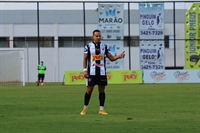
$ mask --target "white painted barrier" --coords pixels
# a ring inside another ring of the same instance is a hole
[[[200,70],[143,70],[143,77],[144,83],[200,83]]]

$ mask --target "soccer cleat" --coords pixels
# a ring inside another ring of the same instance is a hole
[[[88,110],[89,109],[84,108],[81,112],[80,114],[82,115],[86,115]]]
[[[106,110],[101,110],[100,109],[99,114],[104,115],[109,114],[104,111]]]

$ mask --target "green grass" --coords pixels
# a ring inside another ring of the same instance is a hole
[[[38,87],[34,84],[23,87],[0,87],[0,133],[200,133],[200,84],[146,84],[118,85],[109,85],[106,89],[106,97],[105,110],[110,114],[106,115],[98,115],[99,106],[97,86],[95,87],[90,101],[88,114],[82,117],[80,113],[83,107],[83,97],[86,89],[84,85],[80,86],[61,86],[61,83],[46,83],[44,87]]]

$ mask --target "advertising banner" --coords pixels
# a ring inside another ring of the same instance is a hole
[[[137,71],[131,70],[111,70],[107,71],[107,74],[108,84],[123,84],[138,83],[142,83],[142,71],[140,70],[135,70]],[[84,77],[83,72],[79,71],[66,71],[65,73],[64,84],[67,85],[77,85],[86,84],[86,79]]]
[[[99,18],[98,28],[101,32],[102,38],[102,42],[106,44],[108,47],[108,49],[112,55],[117,55],[123,52],[123,47],[124,29],[124,4],[98,4],[98,8]],[[106,66],[107,70],[123,70],[124,68],[124,60],[122,59],[112,62],[107,59],[106,58],[107,63]]]
[[[185,18],[185,40],[186,38],[185,45],[185,69],[200,69],[200,7],[200,3],[194,3],[186,13]]]
[[[107,75],[108,83],[111,84],[121,84],[136,83],[142,83],[142,70],[135,70],[137,71],[131,70],[119,70],[113,71],[109,70],[111,71],[107,71]]]
[[[119,40],[121,41],[102,41],[107,44],[109,52],[114,56],[118,55],[119,54],[124,51],[123,48],[123,41]],[[106,69],[109,70],[123,70],[124,68],[124,59],[119,59],[113,62],[106,58]]]
[[[200,70],[144,70],[143,72],[144,78],[143,76],[144,83],[200,83]]]
[[[64,84],[67,85],[75,85],[82,84],[86,84],[86,81],[83,74],[83,71],[66,71],[64,74]]]
[[[140,42],[140,65],[142,70],[153,70],[151,69],[157,70],[161,70],[165,69],[164,60],[164,47],[165,49],[164,42],[164,4],[162,3],[141,3],[139,4],[140,16]]]

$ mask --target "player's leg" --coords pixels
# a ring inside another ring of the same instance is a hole
[[[38,87],[40,83],[40,74],[38,74],[38,78],[37,85]]]
[[[87,90],[84,97],[84,108],[88,108],[89,102],[94,88],[94,86],[87,86]]]
[[[107,114],[104,109],[104,105],[106,97],[105,92],[105,86],[107,86],[107,78],[104,76],[100,76],[98,82],[98,87],[99,95],[99,99],[100,109],[99,114]]]
[[[44,79],[45,75],[43,74],[41,74],[41,84],[44,85]]]
[[[83,115],[85,115],[87,113],[88,109],[88,107],[91,96],[92,93],[95,85],[96,85],[96,81],[95,77],[88,77],[86,81],[87,90],[86,91],[84,97],[84,107],[80,114]]]

